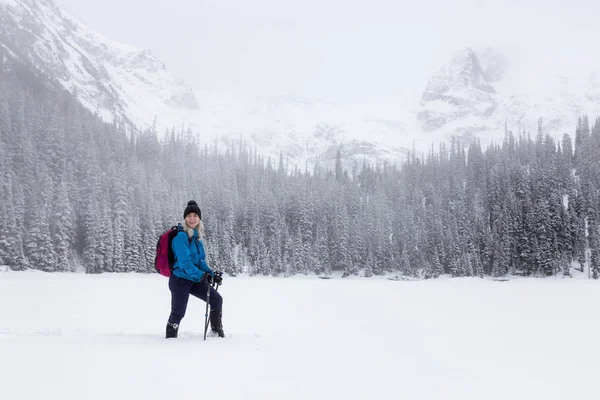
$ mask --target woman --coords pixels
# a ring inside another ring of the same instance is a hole
[[[166,338],[177,338],[179,325],[185,314],[190,294],[206,301],[207,291],[212,282],[221,283],[222,277],[220,272],[214,272],[205,261],[206,256],[202,240],[204,227],[201,218],[201,210],[195,201],[191,200],[187,204],[183,214],[184,218],[182,229],[172,240],[172,247],[175,258],[172,274],[169,279],[169,288],[171,292],[171,310],[166,329]],[[222,297],[214,288],[210,287],[210,318],[211,330],[220,337],[225,337],[222,325]]]

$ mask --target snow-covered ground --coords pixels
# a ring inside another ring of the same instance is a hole
[[[504,282],[478,279],[443,279],[428,281],[394,281],[383,279],[347,279],[228,277],[220,290],[224,297],[224,324],[228,338],[202,340],[204,303],[192,297],[177,340],[164,340],[163,335],[170,301],[166,278],[156,275],[121,275],[47,274],[33,271],[21,273],[9,272],[0,273],[0,399],[449,399],[600,399],[599,372],[600,350],[598,346],[600,290],[598,282],[579,279],[519,279]]]

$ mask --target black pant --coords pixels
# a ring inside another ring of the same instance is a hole
[[[169,288],[171,292],[171,313],[169,317],[169,322],[179,324],[185,315],[190,294],[205,301],[207,296],[208,284],[205,282],[193,282],[186,279],[180,278],[172,274],[169,279]],[[221,310],[223,301],[221,296],[212,286],[210,289],[210,298],[209,303],[212,310]]]

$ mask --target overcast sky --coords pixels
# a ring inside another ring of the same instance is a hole
[[[541,61],[545,71],[556,69],[558,64],[572,69],[594,67],[597,47],[592,44],[600,35],[600,3],[589,0],[435,0],[406,1],[400,0],[251,0],[54,0],[61,6],[95,30],[117,41],[149,49],[166,64],[168,69],[185,80],[193,89],[261,95],[293,94],[333,102],[344,102],[419,97],[431,75],[460,48],[492,45],[511,54],[516,59]]]

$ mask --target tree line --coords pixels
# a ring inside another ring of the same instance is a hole
[[[0,263],[16,270],[111,272],[153,272],[155,245],[162,231],[180,222],[186,202],[196,198],[203,212],[209,264],[233,275],[241,273],[290,276],[297,274],[379,275],[388,273],[429,279],[441,276],[570,275],[573,269],[600,269],[600,118],[592,123],[582,115],[574,128],[574,141],[568,133],[559,142],[543,131],[515,136],[507,131],[504,141],[483,148],[477,140],[464,147],[458,140],[441,144],[424,155],[412,154],[396,166],[384,163],[343,168],[343,148],[339,151],[335,169],[316,164],[309,171],[289,166],[283,154],[278,160],[266,159],[244,142],[226,146],[200,144],[200,133],[172,130],[159,136],[155,128],[136,131],[123,122],[107,124],[81,106],[74,97],[43,76],[0,55]]]

